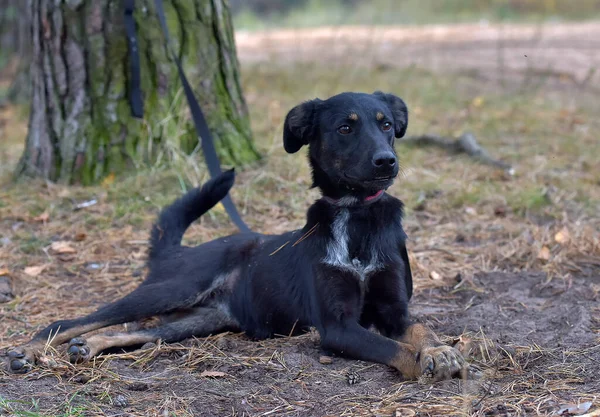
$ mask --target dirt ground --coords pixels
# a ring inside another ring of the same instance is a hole
[[[597,414],[600,409],[600,228],[598,160],[591,155],[597,119],[577,110],[536,111],[531,116],[517,106],[503,109],[504,101],[491,101],[490,108],[467,99],[467,115],[483,107],[494,131],[512,123],[516,140],[505,133],[494,152],[514,152],[522,173],[513,178],[463,160],[448,163],[448,155],[425,150],[405,150],[413,165],[391,192],[402,197],[410,209],[406,219],[415,284],[411,313],[465,352],[484,375],[479,381],[454,380],[428,385],[403,380],[396,371],[380,365],[339,358],[322,358],[316,334],[257,342],[231,334],[103,355],[91,364],[73,366],[64,361],[64,347],[47,355],[44,362],[27,375],[10,375],[0,368],[0,415],[29,416],[438,416],[455,415],[500,416]],[[177,179],[158,181],[136,178],[88,190],[33,182],[26,190],[0,189],[0,294],[3,278],[11,281],[14,300],[0,304],[0,362],[5,361],[7,348],[24,342],[35,332],[56,319],[85,314],[129,292],[143,279],[148,228],[159,206],[154,196],[176,195],[170,187]],[[598,87],[600,23],[542,27],[478,25],[400,29],[324,29],[237,34],[238,50],[243,65],[286,61],[291,64],[331,56],[332,69],[344,69],[339,57],[361,56],[356,68],[365,63],[385,71],[415,65],[442,72],[448,69],[471,73],[479,80],[511,81],[507,88],[521,88],[530,76],[578,95]],[[305,191],[309,180],[304,161],[291,163],[273,150],[265,167],[241,172],[233,197],[240,203],[245,184],[262,192],[247,196],[245,218],[265,232],[275,233],[300,226],[304,212],[314,195]],[[257,110],[272,130],[255,129],[279,148],[279,124],[289,103],[279,103],[281,91],[265,87],[277,83],[268,73],[247,88],[250,107]],[[190,229],[187,239],[195,243],[233,232],[223,213],[217,212]],[[543,133],[531,133],[527,128],[558,133],[545,154],[536,149]],[[466,117],[457,111],[439,118],[458,130]],[[73,210],[74,204],[93,199],[98,202],[83,210]],[[70,250],[56,250],[55,242],[66,242]],[[0,149],[11,161],[13,152]],[[290,53],[290,43],[299,47]]]
[[[88,410],[83,415],[102,413],[106,415],[185,415],[204,416],[227,415],[296,415],[300,416],[379,415],[552,415],[565,405],[597,400],[600,389],[600,347],[597,342],[600,276],[573,279],[572,283],[547,281],[542,273],[491,273],[477,276],[473,281],[417,292],[412,305],[413,314],[446,336],[449,343],[471,341],[471,358],[484,372],[483,380],[466,382],[457,380],[427,385],[403,381],[397,372],[384,366],[337,358],[330,364],[321,364],[317,334],[262,342],[253,342],[240,335],[227,335],[134,353],[125,359],[110,355],[94,367],[73,368],[62,364],[50,376],[46,370],[37,370],[25,376],[0,375],[0,396],[10,399],[28,397],[34,399],[40,410],[64,410],[66,402],[73,410],[93,402],[96,410]],[[358,382],[351,385],[348,381],[348,374],[358,375]]]

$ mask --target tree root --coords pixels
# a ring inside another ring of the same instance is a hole
[[[437,135],[427,134],[416,136],[411,136],[403,138],[398,142],[416,146],[433,146],[440,147],[454,153],[464,153],[474,158],[483,164],[497,167],[506,171],[511,175],[514,175],[514,170],[510,164],[494,158],[490,156],[488,152],[478,143],[474,135],[470,133],[465,133],[457,139],[441,137]]]

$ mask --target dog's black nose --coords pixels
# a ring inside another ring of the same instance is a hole
[[[382,151],[376,153],[373,157],[373,165],[377,168],[390,168],[394,166],[396,162],[396,157],[392,152],[388,151]]]

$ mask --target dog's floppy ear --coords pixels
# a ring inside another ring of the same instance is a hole
[[[303,103],[290,110],[286,117],[283,130],[284,149],[289,153],[296,153],[303,145],[307,145],[314,134],[316,126],[315,115],[316,109],[321,100],[315,99]]]
[[[392,112],[394,120],[395,137],[400,138],[405,135],[408,123],[408,112],[407,107],[403,100],[396,96],[392,94],[387,94],[380,91],[377,91],[373,94],[383,100],[388,106]]]

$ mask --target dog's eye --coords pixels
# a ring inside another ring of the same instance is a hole
[[[352,132],[352,128],[351,127],[347,125],[340,126],[337,130],[339,133],[344,135],[348,134]]]
[[[392,123],[390,122],[384,122],[382,125],[382,129],[385,131],[389,131],[392,127]]]

